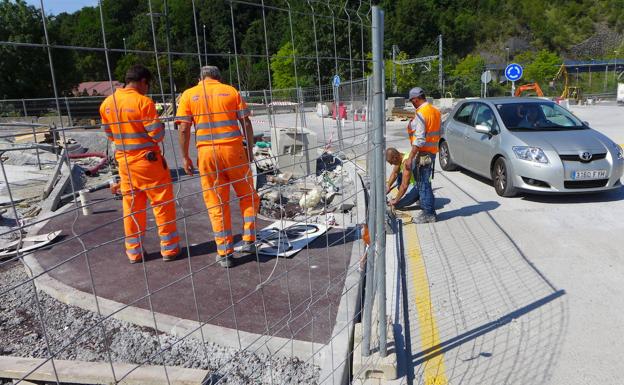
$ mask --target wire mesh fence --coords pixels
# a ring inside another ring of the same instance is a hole
[[[385,353],[385,307],[384,280],[384,136],[383,73],[381,51],[383,20],[378,9],[365,2],[267,2],[227,1],[216,6],[229,21],[227,52],[206,50],[204,2],[191,1],[189,7],[148,0],[139,2],[149,12],[138,21],[146,28],[140,50],[111,46],[108,31],[111,2],[102,1],[93,9],[97,14],[101,46],[81,46],[49,41],[45,1],[37,9],[43,33],[41,39],[1,41],[0,46],[29,51],[46,61],[53,95],[1,101],[0,149],[2,216],[0,262],[0,363],[0,381],[60,383],[300,383],[339,384],[360,376],[367,366],[352,366],[353,352],[361,350],[369,367]],[[62,52],[77,55],[95,54],[109,86],[109,96],[65,97]],[[143,77],[116,89],[113,62],[143,63],[154,71],[153,94],[140,87]],[[182,10],[192,23],[195,46],[182,47],[170,38],[168,15]],[[254,52],[240,35],[243,11],[252,21],[263,50]],[[199,73],[202,66],[228,62],[220,78]],[[193,64],[180,71],[171,64],[174,57],[190,58]],[[353,338],[353,328],[364,316],[364,339]],[[373,309],[374,288],[379,289],[379,308]],[[378,328],[380,341],[371,340],[371,328]],[[279,36],[269,31],[277,24],[284,26]]]

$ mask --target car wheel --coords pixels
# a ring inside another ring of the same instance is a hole
[[[511,197],[517,194],[513,184],[505,159],[501,157],[496,160],[492,172],[492,178],[495,190],[498,195],[504,197]]]
[[[457,169],[457,165],[452,161],[450,153],[447,142],[443,140],[439,147],[439,162],[442,170],[447,171],[453,171]]]

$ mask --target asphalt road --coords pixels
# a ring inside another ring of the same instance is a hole
[[[478,330],[499,315],[512,314],[513,322],[496,327],[473,339],[468,339],[443,354],[449,384],[554,384],[559,385],[620,384],[624,375],[624,345],[624,250],[617,240],[624,232],[624,189],[591,195],[541,196],[525,194],[512,198],[500,198],[489,181],[464,171],[439,173],[433,183],[438,199],[440,221],[434,227],[417,228],[430,284],[430,299],[437,322],[441,341],[453,341],[464,332]],[[624,107],[601,105],[573,107],[573,113],[618,143],[624,144]],[[444,234],[454,230],[473,233],[479,246],[488,250],[476,250],[467,240],[455,239],[458,250],[444,250]],[[404,122],[388,124],[388,143],[405,149]],[[428,233],[438,237],[429,252],[441,251],[453,254],[441,264],[427,256]],[[415,383],[425,383],[426,366],[422,361],[414,360]],[[506,235],[504,240],[486,238],[496,230],[485,220],[494,222]],[[412,338],[419,338],[418,317],[411,316]],[[480,316],[480,312],[489,313],[472,326],[469,321]],[[499,269],[496,264],[505,260],[512,261]],[[509,335],[501,333],[511,327]],[[547,297],[548,303],[538,302]]]

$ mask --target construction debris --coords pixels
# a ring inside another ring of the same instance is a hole
[[[259,194],[261,198],[260,211],[261,215],[274,219],[282,219],[320,223],[335,225],[340,221],[336,221],[337,214],[349,212],[355,207],[355,182],[352,178],[344,169],[340,159],[329,153],[325,153],[316,160],[318,175],[310,175],[294,179],[290,173],[280,173],[274,170],[274,175],[267,175],[265,183],[259,183]]]
[[[19,255],[46,246],[52,242],[61,234],[60,230],[49,233],[27,237],[19,238],[13,241],[0,246],[0,260]]]

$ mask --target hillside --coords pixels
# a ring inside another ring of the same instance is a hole
[[[445,91],[461,96],[479,93],[478,77],[486,64],[503,64],[510,60],[521,61],[527,65],[538,59],[540,68],[569,59],[613,58],[618,50],[623,54],[624,0],[579,0],[575,1],[507,0],[381,0],[380,5],[386,12],[386,55],[390,58],[392,46],[397,45],[405,58],[437,54],[437,35],[442,34],[444,38]],[[354,44],[352,59],[356,61],[369,54],[360,50],[360,29],[352,23],[350,32],[346,22],[339,20],[332,27],[329,15],[343,11],[344,3],[332,0],[327,6],[315,7],[316,43],[312,18],[303,14],[311,11],[310,3],[291,0],[295,48],[291,45],[290,22],[287,11],[270,9],[266,11],[267,41],[265,46],[263,18],[259,8],[223,0],[196,0],[197,31],[194,26],[192,2],[185,0],[169,0],[168,18],[170,50],[181,54],[172,55],[172,71],[176,89],[182,89],[195,82],[199,65],[198,47],[204,61],[216,64],[241,88],[250,90],[268,88],[270,76],[275,88],[294,87],[295,83],[288,56],[315,57],[327,57],[334,57],[332,28],[336,28],[336,47],[347,47],[349,33]],[[86,7],[72,14],[65,13],[49,16],[48,29],[52,44],[78,48],[53,49],[58,88],[67,95],[75,85],[84,81],[105,80],[109,77],[105,57],[101,51],[83,49],[104,47],[98,7]],[[164,17],[150,18],[147,0],[103,0],[106,37],[112,76],[121,81],[126,68],[132,63],[141,62],[158,72],[153,52],[155,38],[158,51],[166,52],[167,24]],[[19,47],[3,44],[0,48],[0,98],[20,98],[52,95],[46,50],[35,47]],[[22,0],[0,0],[0,41],[45,44],[39,11]],[[350,69],[347,62],[299,60],[298,86],[318,85],[317,72],[322,75],[321,83],[328,84],[337,64],[339,73],[347,75],[352,69],[354,78],[364,76],[367,68]],[[410,67],[397,86],[400,93],[414,83],[422,84],[435,95],[442,94],[437,85],[437,71],[428,72],[419,67]],[[158,60],[163,77],[168,77],[167,56],[161,53]],[[354,20],[361,1],[349,0],[347,5]],[[540,71],[533,80],[548,81],[552,79],[551,71]],[[169,82],[166,78],[163,85],[155,84],[154,92],[169,92]],[[162,0],[152,0],[153,11],[164,13]],[[273,0],[264,4],[284,9],[285,1]],[[370,35],[364,37],[365,52],[370,45]],[[267,49],[272,57],[268,67],[264,55]],[[366,15],[367,9],[361,9],[359,15]],[[492,92],[503,92],[494,85]],[[346,52],[338,52],[338,56],[346,56]],[[236,46],[231,38],[236,35]]]

